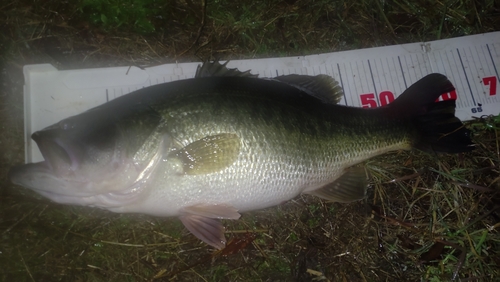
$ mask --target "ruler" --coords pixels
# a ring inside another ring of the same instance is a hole
[[[326,74],[335,78],[344,90],[344,97],[339,103],[343,105],[368,108],[382,106],[391,102],[407,88],[425,75],[435,72],[445,74],[455,86],[456,90],[442,95],[439,100],[457,99],[456,115],[463,121],[486,115],[498,115],[500,111],[500,32],[489,33],[442,40],[372,48],[305,56],[230,61],[228,67],[244,71],[249,69],[261,77],[272,77],[289,74],[298,74],[311,75]],[[194,77],[198,63],[189,63],[169,64],[142,69],[135,67],[123,67],[59,71],[50,64],[26,65],[24,69],[25,83],[24,90],[26,162],[42,161],[43,157],[30,137],[33,132],[40,130],[65,118],[74,115],[141,88],[161,83]]]

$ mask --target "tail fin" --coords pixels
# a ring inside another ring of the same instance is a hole
[[[445,76],[441,74],[434,73],[426,76],[412,85],[391,104],[389,108],[394,115],[408,117],[412,119],[418,132],[418,136],[412,145],[416,148],[421,150],[430,152],[457,153],[470,151],[474,149],[474,145],[471,139],[471,131],[465,128],[463,124],[455,115],[455,100],[451,100],[436,102],[440,95],[455,90],[452,84]]]

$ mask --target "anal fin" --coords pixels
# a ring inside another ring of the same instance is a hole
[[[225,229],[219,219],[237,219],[241,216],[234,207],[222,204],[220,205],[207,205],[202,204],[182,208],[182,214],[179,218],[186,228],[195,236],[206,243],[218,249],[221,249],[225,247],[226,241],[224,234]]]
[[[345,172],[337,179],[335,181],[320,188],[306,193],[331,201],[338,202],[347,203],[363,199],[365,197],[368,183],[366,172],[364,167],[353,167],[345,170]]]

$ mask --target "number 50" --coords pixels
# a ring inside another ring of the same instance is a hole
[[[359,96],[361,101],[362,107],[365,108],[374,108],[378,107],[377,102],[375,98],[375,93],[365,93],[367,94],[362,94]],[[379,95],[379,99],[381,106],[385,106],[394,101],[395,98],[393,93],[390,91],[382,91]]]

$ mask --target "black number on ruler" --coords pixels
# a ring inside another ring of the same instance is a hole
[[[472,113],[479,113],[483,111],[482,108],[482,103],[481,105],[479,102],[478,107],[471,108]]]

